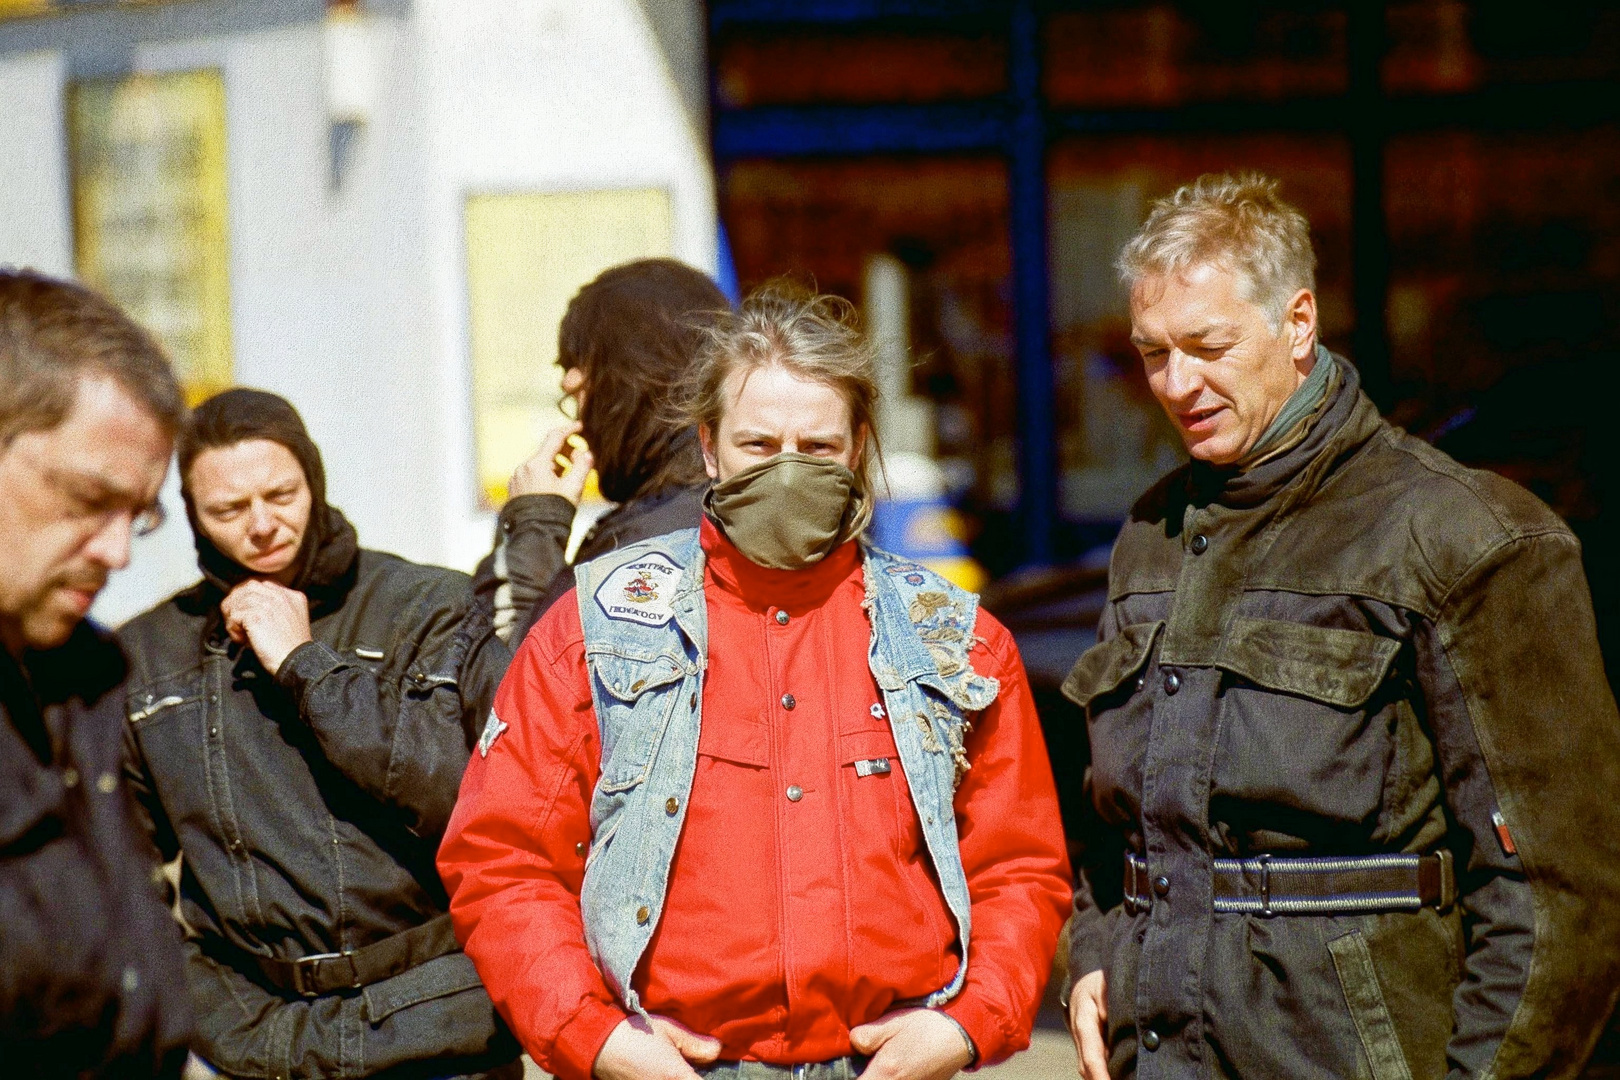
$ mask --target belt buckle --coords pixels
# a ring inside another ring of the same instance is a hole
[[[1439,885],[1437,898],[1433,906],[1437,911],[1447,911],[1457,900],[1457,889],[1454,865],[1454,855],[1449,849],[1441,848],[1434,853],[1438,865]]]
[[[1275,914],[1271,905],[1271,883],[1269,865],[1271,857],[1270,853],[1263,853],[1258,856],[1260,867],[1261,916],[1270,917]]]
[[[294,988],[303,998],[320,998],[321,992],[313,982],[320,965],[326,961],[345,960],[349,963],[351,987],[357,989],[361,988],[358,969],[351,952],[331,952],[327,953],[307,955],[294,961],[292,969],[292,980]]]

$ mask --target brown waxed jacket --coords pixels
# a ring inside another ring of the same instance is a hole
[[[1524,1077],[1577,1075],[1620,991],[1620,718],[1603,670],[1577,541],[1545,505],[1506,479],[1469,469],[1381,420],[1348,362],[1335,357],[1342,377],[1302,444],[1242,474],[1197,464],[1173,471],[1137,503],[1116,542],[1098,645],[1081,656],[1063,689],[1086,710],[1091,753],[1082,871],[1071,932],[1070,978],[1107,970],[1110,1065],[1114,1076],[1288,1078]],[[1333,856],[1444,851],[1455,860],[1457,902],[1412,911],[1305,916],[1214,911],[1213,857]],[[1147,911],[1122,903],[1124,851],[1144,856],[1156,895]]]

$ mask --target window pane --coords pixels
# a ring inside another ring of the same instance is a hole
[[[192,403],[232,384],[225,155],[225,102],[222,76],[216,69],[77,83],[68,92],[77,270],[83,281],[108,295],[162,342]]]
[[[781,104],[921,102],[985,97],[1001,93],[1006,89],[1006,44],[1000,33],[904,33],[866,30],[856,34],[797,28],[792,32],[761,30],[731,35],[719,42],[715,70],[717,99],[725,107]]]
[[[1047,26],[1046,82],[1049,99],[1058,107],[1160,106],[1210,100],[1269,100],[1340,93],[1347,87],[1346,17],[1342,10],[1261,4],[1177,6],[1163,3],[1131,6],[1116,5],[1054,15]]]
[[[1486,84],[1553,82],[1578,79],[1611,79],[1620,74],[1620,11],[1611,3],[1578,0],[1549,4],[1447,0],[1419,0],[1389,5],[1386,18],[1388,50],[1384,68],[1385,84],[1393,92],[1443,92],[1467,90]]]
[[[1565,378],[1549,379],[1545,372],[1620,348],[1614,315],[1620,305],[1620,129],[1611,127],[1581,133],[1442,133],[1393,139],[1385,163],[1393,271],[1389,309],[1393,372],[1410,397],[1413,424],[1443,419],[1503,382],[1563,397]],[[1549,489],[1542,496],[1559,507],[1561,497]],[[1512,408],[1520,412],[1533,404],[1519,397]]]

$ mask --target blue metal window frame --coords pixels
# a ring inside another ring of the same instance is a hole
[[[1052,11],[1093,5],[1027,0],[710,0],[710,38],[732,27],[780,25],[995,25],[1008,36],[1008,94],[990,99],[915,105],[712,107],[711,139],[716,166],[745,159],[888,154],[998,153],[1008,160],[1019,434],[1021,565],[1051,563],[1057,548],[1058,469],[1049,314],[1047,149],[1054,138],[1102,133],[1339,132],[1349,139],[1352,162],[1352,262],[1355,358],[1370,396],[1386,406],[1391,386],[1385,311],[1389,279],[1388,234],[1383,195],[1384,144],[1393,133],[1443,129],[1490,130],[1577,128],[1620,120],[1620,97],[1607,82],[1577,81],[1541,85],[1499,86],[1466,93],[1391,97],[1382,88],[1380,72],[1385,47],[1383,2],[1347,0],[1350,87],[1342,95],[1271,102],[1213,102],[1162,108],[1062,110],[1050,108],[1040,89],[1043,17]]]

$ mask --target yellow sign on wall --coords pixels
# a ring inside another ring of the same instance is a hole
[[[89,8],[114,7],[155,6],[159,4],[177,2],[179,0],[0,0],[0,20],[19,17],[47,14],[69,14]]]
[[[0,0],[0,19],[29,15],[39,14],[51,10],[51,0]]]
[[[672,254],[672,210],[668,192],[658,189],[483,195],[468,198],[465,212],[472,370],[472,394],[479,489],[487,509],[505,501],[508,481],[514,468],[533,453],[545,431],[565,421],[559,411],[561,370],[556,367],[558,329],[569,299],[585,284],[607,268],[634,259]]]
[[[232,384],[228,256],[224,86],[219,70],[201,70],[77,83],[70,89],[69,110],[77,268],[82,281],[108,295],[164,344],[192,403]]]

